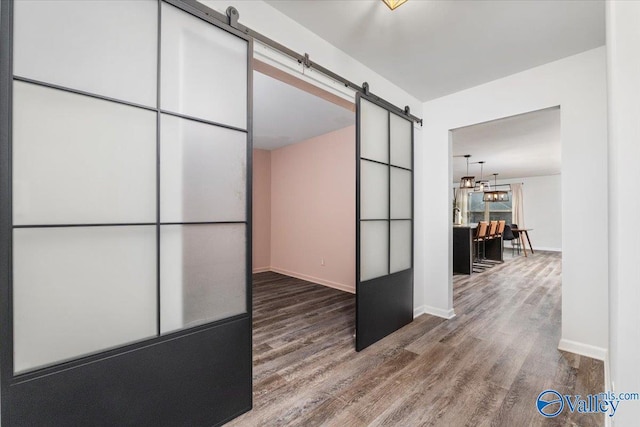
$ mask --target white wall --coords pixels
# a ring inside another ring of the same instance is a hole
[[[640,245],[640,230],[633,226],[640,210],[640,199],[637,195],[640,170],[638,163],[640,155],[640,69],[640,2],[612,1],[607,3],[607,30],[609,109],[609,225],[610,335],[610,387],[616,392],[640,392]],[[616,427],[636,426],[640,417],[640,402],[622,402],[615,416],[614,423]]]
[[[523,183],[524,213],[525,223],[518,226],[533,229],[529,233],[534,250],[562,251],[562,207],[561,174],[547,176],[529,177],[505,180],[498,180],[498,183]]]
[[[450,184],[452,180],[450,130],[461,127],[555,106],[561,106],[562,167],[561,184],[563,189],[562,208],[563,281],[562,298],[562,349],[601,358],[605,357],[608,344],[607,239],[607,203],[594,203],[594,195],[599,195],[606,201],[607,184],[605,179],[590,179],[587,187],[583,178],[604,177],[607,172],[606,72],[605,48],[601,47],[457,93],[425,103],[423,109],[425,124],[422,134],[425,147],[423,185],[429,183],[430,196],[422,208],[424,223],[430,225],[423,229],[425,270],[429,272],[424,292],[426,308],[432,313],[448,316],[453,315],[450,250],[444,251],[445,246],[451,248],[451,197]]]
[[[239,22],[253,29],[299,53],[309,53],[311,60],[356,83],[368,82],[373,93],[382,97],[400,107],[410,106],[412,114],[422,118],[422,105],[420,101],[312,32],[261,0],[200,0],[209,7],[224,14],[228,6],[234,6],[239,12]],[[416,313],[422,313],[424,282],[424,268],[420,260],[424,258],[424,242],[416,237],[414,249],[416,261],[414,279],[414,304]],[[422,163],[416,161],[415,180],[415,226],[416,236],[421,235],[424,229],[422,220],[423,194],[423,172]],[[423,157],[421,128],[415,127],[415,151],[416,159]],[[270,56],[268,50],[256,44],[255,49],[262,55]],[[335,83],[335,91],[344,91],[343,85]],[[305,70],[306,74],[313,74],[313,71]]]

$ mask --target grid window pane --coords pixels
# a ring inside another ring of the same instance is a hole
[[[390,164],[408,169],[412,169],[412,128],[413,124],[411,122],[392,113],[390,116],[390,133],[391,137],[390,148]]]
[[[411,256],[412,252],[411,225],[411,221],[391,221],[391,231],[390,245],[391,249],[390,258],[390,273],[406,270],[412,267]]]
[[[162,3],[161,86],[161,101],[163,109],[243,129],[247,129],[247,42],[229,33],[169,5]]]
[[[361,159],[360,201],[361,203],[361,219],[387,219],[389,214],[389,167]]]
[[[13,139],[13,207],[14,225],[50,224],[133,223],[156,222],[156,114],[150,111],[27,83],[14,82]]]
[[[12,163],[13,226],[25,226],[13,229],[13,320],[15,373],[23,373],[178,330],[247,312],[247,192],[247,133],[203,123],[210,121],[247,130],[249,42],[163,2],[154,0],[124,1],[47,1],[15,1]],[[161,225],[158,237],[157,218],[165,222],[242,222],[237,224]],[[161,135],[157,135],[158,107],[196,120],[161,114]],[[162,19],[162,63],[158,64],[158,17]],[[157,82],[159,64],[163,81]],[[160,83],[162,96],[156,92]]]
[[[388,111],[370,102],[361,97],[360,102],[361,111],[360,122],[360,143],[361,157],[385,163],[389,162],[389,127]]]
[[[29,0],[15,2],[14,58],[14,73],[19,76],[148,106],[156,106],[157,52],[157,2],[153,0],[119,1],[106,0],[98,1]]]
[[[246,216],[246,134],[244,133],[163,114],[161,126],[161,222],[245,221]]]
[[[217,320],[246,312],[246,228],[244,224],[216,224],[214,225],[166,225],[161,228],[161,332],[165,333]]]
[[[112,226],[108,227],[30,228],[14,230],[13,269],[14,349],[15,372],[22,372],[146,338],[156,335],[157,308],[156,303],[157,282],[156,277],[156,230],[154,226]]]
[[[391,219],[412,219],[412,172],[392,167],[390,168],[391,176]]]
[[[360,221],[361,243],[361,252],[360,257],[361,269],[360,280],[364,281],[387,275],[389,272],[388,268],[389,264],[389,225],[388,221]]]

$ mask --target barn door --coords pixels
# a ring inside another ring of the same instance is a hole
[[[2,424],[8,426],[125,426],[209,426],[221,423],[251,408],[251,175],[251,43],[248,38],[208,17],[195,2],[143,0],[127,1],[1,1],[1,13],[0,216],[0,328],[1,338]]]
[[[356,302],[356,350],[360,351],[412,321],[413,317],[413,123],[406,117],[395,114],[367,96],[358,94],[357,99],[357,277]]]

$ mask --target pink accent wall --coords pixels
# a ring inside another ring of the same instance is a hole
[[[252,201],[253,205],[253,217],[252,221],[253,229],[253,248],[252,252],[253,260],[253,272],[269,271],[271,264],[271,165],[271,151],[256,149],[253,152],[253,197]]]
[[[272,151],[271,156],[271,268],[275,271],[349,291],[355,292],[355,125]],[[323,258],[325,266],[321,265]]]
[[[355,125],[272,151],[270,158],[271,205],[270,216],[270,255],[256,238],[266,235],[264,221],[257,220],[267,216],[258,210],[265,209],[266,191],[258,181],[259,172],[267,162],[261,152],[254,156],[254,272],[259,265],[257,260],[270,259],[270,270],[351,292],[355,292]]]

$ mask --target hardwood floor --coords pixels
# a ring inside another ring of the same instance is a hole
[[[603,391],[603,362],[556,350],[560,331],[560,254],[537,252],[532,256],[515,258],[484,273],[467,276],[454,276],[454,306],[457,316],[450,321],[424,314],[399,331],[359,353],[354,352],[354,295],[273,273],[262,273],[254,275],[254,409],[227,424],[233,426],[329,425],[334,426],[496,426],[560,425],[602,426],[603,415],[570,413],[566,408],[557,418],[545,419],[537,411],[535,405],[538,394],[549,387],[565,394],[595,394]]]

